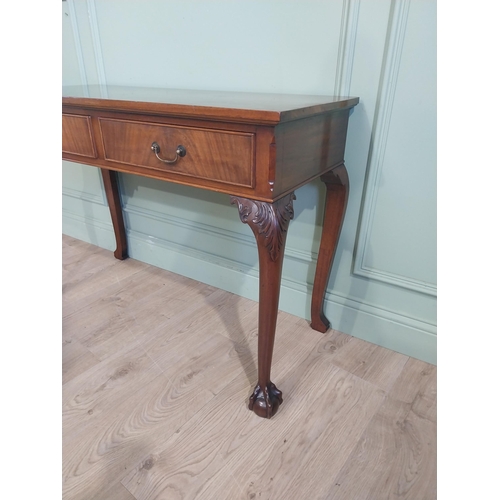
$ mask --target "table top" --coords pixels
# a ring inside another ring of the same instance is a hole
[[[87,85],[85,86],[63,86],[63,104],[89,108],[121,110],[135,112],[146,112],[187,117],[234,121],[248,123],[275,124],[336,110],[354,107],[359,101],[358,97],[255,93],[139,87]]]

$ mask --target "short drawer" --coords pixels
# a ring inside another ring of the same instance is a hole
[[[254,187],[254,133],[210,130],[200,128],[142,122],[134,122],[115,119],[100,118],[99,122],[102,136],[105,160],[150,169],[170,172],[182,175],[248,187]],[[187,153],[171,165],[158,159],[151,147],[155,141],[159,147],[158,157],[170,160],[175,159],[177,146],[182,145]]]
[[[90,116],[63,114],[62,117],[62,152],[93,158],[97,157],[94,139],[92,133]]]

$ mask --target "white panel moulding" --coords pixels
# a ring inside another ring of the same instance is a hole
[[[99,195],[66,187],[63,186],[62,191],[63,195],[89,202],[98,204],[103,206],[107,206],[107,202],[103,195]]]
[[[76,10],[74,4],[74,0],[67,0],[74,41],[80,76],[83,87],[85,97],[90,97],[87,88],[86,89],[88,83],[83,54],[77,19],[76,14]]]
[[[379,96],[374,127],[374,136],[372,149],[368,162],[368,179],[364,196],[360,227],[357,238],[353,269],[353,274],[359,276],[376,280],[433,296],[437,295],[436,285],[404,276],[366,266],[364,262],[373,222],[373,215],[376,202],[378,185],[388,139],[392,110],[396,92],[398,76],[410,4],[410,0],[398,0],[393,3],[392,15],[390,21],[390,32],[385,57],[383,74],[380,83]]]
[[[359,10],[360,0],[344,0],[342,13],[338,56],[334,88],[334,96],[346,96],[350,95],[350,90],[355,50],[355,44],[357,32]]]
[[[105,72],[104,63],[100,38],[95,0],[88,0],[88,8],[90,28],[91,28],[92,40],[95,58],[97,73],[102,97],[107,98],[107,93]]]
[[[149,209],[128,204],[124,208],[124,213],[159,221],[167,226],[184,228],[191,234],[200,234],[201,238],[215,235],[218,239],[227,241],[229,245],[244,245],[255,251],[255,240],[253,236],[246,235],[222,228],[200,223]],[[225,268],[236,270],[250,276],[254,279],[258,279],[258,270],[256,266],[251,267],[239,261],[234,261],[219,255],[212,255],[203,250],[180,245],[163,237],[147,235],[128,228],[127,234],[143,244],[154,244],[155,248],[172,249],[179,253],[189,253],[202,261],[209,261]],[[382,308],[376,305],[354,300],[346,295],[337,292],[327,291],[326,300],[342,305],[346,305],[372,315],[377,315],[384,319],[429,333],[436,334],[436,326],[419,319]],[[317,254],[287,247],[285,251],[285,259],[292,259],[307,265],[316,264]],[[312,292],[312,284],[297,281],[290,277],[282,276],[282,286],[292,289],[310,297]],[[228,291],[236,293],[233,289]],[[164,232],[169,235],[169,230]],[[197,279],[195,275],[190,277]]]

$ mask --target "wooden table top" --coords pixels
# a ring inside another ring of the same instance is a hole
[[[283,122],[315,115],[338,109],[354,107],[359,101],[358,97],[255,93],[139,87],[87,85],[88,86],[64,86],[62,103],[68,105],[83,106],[90,108],[137,111],[196,118],[275,125]]]

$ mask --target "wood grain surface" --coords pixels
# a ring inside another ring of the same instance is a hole
[[[63,500],[249,500],[366,500],[399,499],[432,500],[436,498],[436,367],[332,330],[325,334],[310,329],[306,321],[286,313],[278,313],[272,377],[285,396],[279,412],[270,420],[260,419],[247,409],[247,400],[257,376],[257,303],[133,260],[117,261],[111,253],[65,236],[63,240],[63,485]]]
[[[208,91],[177,89],[133,87],[109,85],[105,87],[105,93],[100,85],[90,85],[86,86],[62,86],[62,103],[68,105],[78,105],[82,103],[91,108],[106,109],[120,109],[130,111],[140,110],[167,115],[220,119],[245,123],[263,123],[274,124],[333,110],[348,108],[354,106],[359,102],[359,98],[351,97],[254,93],[219,91]]]
[[[335,167],[343,163],[349,115],[360,99],[354,97],[312,96],[227,92],[187,91],[125,87],[109,87],[106,98],[100,94],[100,88],[64,87],[62,100],[63,122],[63,159],[118,172],[125,172],[256,200],[273,203]],[[180,145],[184,154],[175,154]]]

